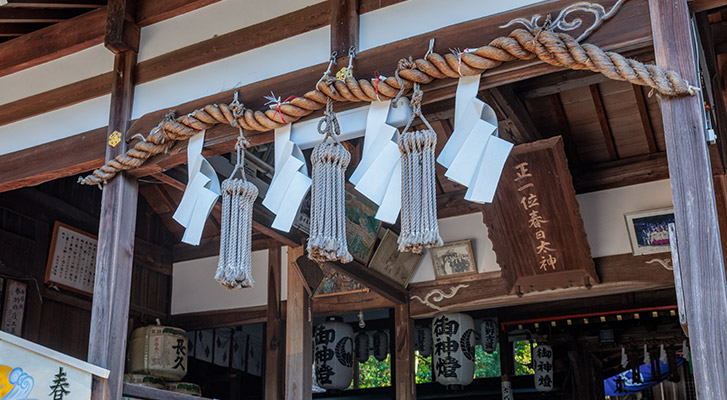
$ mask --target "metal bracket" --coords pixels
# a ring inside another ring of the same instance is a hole
[[[675,225],[675,223],[669,223],[669,237],[671,252],[672,264],[675,282],[675,287],[678,309],[679,321],[685,334],[688,336],[688,325],[682,281],[681,269],[679,261],[678,246],[678,240]]]

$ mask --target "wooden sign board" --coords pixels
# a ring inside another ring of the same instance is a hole
[[[556,137],[535,142],[519,145],[514,148],[504,168],[493,203],[483,207],[491,241],[510,293],[523,293],[576,286],[586,286],[599,282],[587,239],[561,138]]]
[[[8,279],[5,291],[5,296],[2,316],[0,326],[0,330],[7,332],[14,335],[21,335],[22,330],[27,293],[27,284],[16,280]],[[2,282],[0,282],[1,289]],[[2,294],[2,288],[0,291]]]
[[[97,246],[97,237],[65,224],[56,221],[51,242],[45,278],[45,283],[54,284],[59,287],[75,291],[83,294],[92,295],[94,286]]]
[[[109,371],[4,332],[0,332],[0,398],[15,399],[90,399],[93,375],[105,380],[109,375]]]

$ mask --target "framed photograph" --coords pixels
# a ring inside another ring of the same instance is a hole
[[[94,285],[97,247],[97,237],[74,227],[56,221],[51,241],[45,277],[45,283],[53,285],[87,295],[92,295]]]
[[[407,286],[423,255],[411,252],[401,253],[398,250],[398,235],[390,230],[386,229],[383,238],[379,244],[368,266],[370,268],[383,274],[404,287]]]
[[[670,252],[669,229],[669,224],[675,221],[673,208],[665,208],[624,214],[633,254],[640,255]]]
[[[370,200],[358,192],[351,186],[347,184],[346,193],[345,209],[346,221],[346,233],[348,249],[355,260],[367,265],[372,254],[381,222],[375,218],[378,206]]]
[[[477,274],[477,269],[471,242],[471,240],[465,240],[456,242],[447,243],[440,247],[429,249],[432,257],[433,266],[436,279],[448,278],[453,276],[473,274]]]
[[[316,297],[320,297],[334,295],[351,292],[360,292],[369,290],[364,285],[346,275],[339,272],[333,268],[325,264],[321,264],[320,267],[324,277],[313,295]]]

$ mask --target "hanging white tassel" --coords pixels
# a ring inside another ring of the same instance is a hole
[[[332,101],[329,97],[327,104],[325,114],[318,127],[319,132],[326,135],[323,143],[316,145],[311,155],[312,173],[311,213],[310,218],[310,236],[307,243],[308,257],[316,262],[334,261],[349,262],[353,259],[347,248],[345,216],[345,171],[351,159],[351,155],[342,145],[337,142],[336,136],[340,134],[340,130],[335,114],[332,109]],[[330,137],[335,143],[326,143],[325,140]]]
[[[660,347],[660,352],[659,361],[665,364],[668,362],[667,354],[666,352],[663,344],[661,344]]]
[[[643,346],[644,352],[643,364],[648,364],[651,362],[650,357],[648,351],[648,347],[645,343]]]
[[[215,278],[218,282],[229,289],[252,287],[254,283],[251,271],[251,240],[253,204],[258,194],[258,188],[244,177],[244,150],[251,145],[242,135],[242,128],[236,145],[237,155],[237,162],[233,171],[229,178],[222,183],[222,204],[220,250],[219,260]],[[233,178],[239,169],[242,179]]]
[[[401,234],[398,240],[400,252],[409,252],[420,253],[425,248],[441,246],[443,243],[439,233],[437,215],[435,163],[435,151],[437,140],[436,132],[421,113],[422,91],[415,82],[411,103],[413,112],[411,118],[399,138],[399,147],[401,155],[402,185]],[[426,130],[406,132],[417,115],[427,126]]]
[[[622,368],[627,368],[628,366],[628,357],[625,348],[622,347],[621,352],[621,364]]]
[[[688,345],[687,340],[683,340],[682,345],[682,356],[686,361],[690,361],[690,350]]]

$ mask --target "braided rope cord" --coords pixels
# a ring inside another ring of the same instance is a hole
[[[246,108],[239,104],[210,104],[187,115],[175,118],[170,114],[144,138],[124,154],[118,156],[86,177],[79,178],[79,183],[90,185],[103,185],[119,172],[141,166],[148,158],[167,151],[176,141],[185,140],[200,131],[221,123],[243,128],[250,131],[266,131],[284,126],[325,107],[328,97],[335,101],[368,102],[397,98],[411,89],[415,83],[426,84],[436,79],[455,78],[465,75],[476,75],[509,61],[538,59],[551,65],[578,70],[588,70],[600,73],[611,79],[649,87],[664,96],[694,95],[698,89],[692,86],[675,72],[627,58],[615,52],[604,51],[597,46],[586,43],[581,44],[570,35],[546,30],[535,30],[515,29],[508,36],[498,37],[485,46],[462,53],[441,55],[431,51],[422,59],[403,59],[399,61],[396,76],[379,80],[355,79],[351,75],[340,81],[327,75],[316,84],[316,89],[264,111],[258,111]]]

